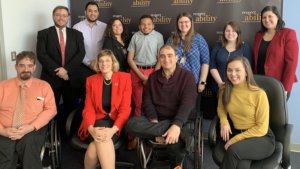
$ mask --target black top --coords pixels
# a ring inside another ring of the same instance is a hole
[[[103,110],[104,110],[108,113],[110,112],[111,108],[111,80],[103,80],[102,99],[102,104]]]
[[[114,54],[119,63],[120,67],[119,71],[124,72],[128,72],[129,68],[129,66],[127,62],[127,46],[125,41],[125,45],[123,45],[115,39],[113,38],[107,38],[109,37],[105,38],[103,46],[103,49],[107,49],[111,50]]]
[[[265,71],[264,68],[266,57],[267,49],[271,41],[266,41],[263,39],[262,39],[259,49],[258,54],[257,69],[257,73],[263,75],[265,75]]]

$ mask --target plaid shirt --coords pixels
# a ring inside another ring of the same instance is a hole
[[[190,51],[189,52],[184,49],[184,42],[181,41],[180,45],[176,46],[176,53],[178,56],[178,63],[184,68],[191,71],[193,74],[197,83],[199,83],[201,66],[203,64],[209,64],[209,49],[207,43],[204,38],[199,34],[197,34],[193,36],[192,41],[192,46]],[[180,64],[181,59],[185,56],[186,60],[184,64]],[[172,37],[170,37],[167,42],[168,44],[172,44],[173,42]]]

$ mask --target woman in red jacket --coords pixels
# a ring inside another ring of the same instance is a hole
[[[94,169],[99,160],[102,169],[110,169],[115,168],[115,156],[114,143],[117,139],[123,126],[126,122],[130,114],[131,108],[130,106],[131,102],[131,93],[132,89],[131,84],[131,79],[129,73],[117,72],[119,69],[119,65],[112,51],[108,50],[102,50],[97,57],[97,63],[96,68],[98,69],[98,73],[87,78],[86,87],[86,93],[85,106],[82,114],[83,118],[80,128],[78,132],[79,136],[83,140],[91,136],[93,141],[90,143],[85,155],[84,164],[86,169]]]
[[[253,47],[254,59],[254,73],[261,74],[271,76],[281,81],[285,89],[288,99],[292,88],[293,82],[297,82],[296,73],[296,69],[298,61],[298,51],[299,49],[296,34],[294,30],[288,28],[284,28],[285,24],[275,6],[266,6],[261,12],[261,30],[256,33]]]

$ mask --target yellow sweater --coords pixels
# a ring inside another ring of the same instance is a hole
[[[226,111],[224,106],[222,103],[222,96],[225,89],[220,89],[218,101],[218,115],[220,119],[221,126],[229,125],[227,117],[227,112],[232,120],[234,126],[233,127],[237,129],[242,129],[246,131],[236,135],[230,141],[234,143],[247,138],[264,136],[267,133],[269,125],[269,105],[267,96],[265,92],[261,89],[257,87],[253,86],[249,89],[246,83],[234,86],[231,95],[231,99],[227,107],[227,111]]]

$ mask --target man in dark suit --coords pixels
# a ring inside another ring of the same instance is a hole
[[[76,94],[79,88],[78,83],[79,85],[80,74],[78,73],[78,69],[83,59],[85,52],[83,41],[83,37],[82,33],[74,29],[68,28],[66,27],[68,22],[69,14],[70,14],[68,8],[64,6],[58,6],[54,8],[52,16],[55,25],[51,27],[45,29],[38,32],[37,39],[37,47],[36,47],[38,59],[42,66],[41,78],[49,83],[53,89],[57,106],[59,106],[61,96],[63,100],[64,109],[64,113],[58,113],[59,122],[63,125],[67,116],[71,109],[73,109],[76,103]]]

